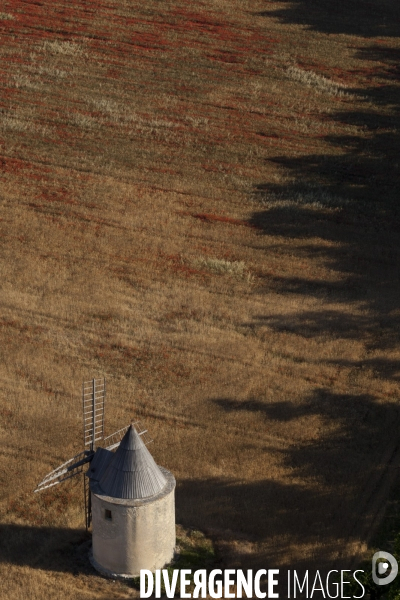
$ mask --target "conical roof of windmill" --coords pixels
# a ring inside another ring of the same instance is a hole
[[[99,484],[102,490],[106,495],[114,498],[131,499],[147,498],[156,495],[165,487],[167,480],[157,465],[143,441],[132,424],[124,436],[117,450],[109,462],[100,479]]]

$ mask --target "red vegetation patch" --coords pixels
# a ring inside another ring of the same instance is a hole
[[[61,202],[64,204],[68,204],[75,205],[79,203],[69,196],[69,191],[64,188],[49,189],[47,188],[42,191],[37,198],[51,203],[56,202]]]
[[[148,367],[151,356],[150,352],[146,349],[127,345],[120,343],[100,343],[95,350],[95,357],[99,359],[105,360],[116,368],[124,363],[140,365],[142,367]]]
[[[16,174],[22,171],[32,171],[26,175],[28,175],[34,179],[41,179],[43,175],[48,175],[51,171],[51,169],[30,162],[22,159],[12,158],[2,156],[0,159],[0,167],[3,173],[7,173]],[[24,177],[26,174],[24,172]]]
[[[10,328],[16,330],[20,333],[38,334],[43,332],[44,328],[41,326],[34,326],[23,324],[17,321],[12,319],[2,318],[0,321],[0,327]]]
[[[189,266],[183,262],[182,257],[178,254],[173,254],[169,255],[159,251],[159,256],[168,262],[170,270],[185,275],[187,278],[194,275],[198,275],[204,278],[205,274],[203,271]]]

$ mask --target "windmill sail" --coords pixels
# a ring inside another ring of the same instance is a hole
[[[111,451],[117,448],[122,440],[125,434],[131,425],[128,425],[103,439],[101,445],[104,448]],[[140,425],[138,421],[136,421],[131,424],[134,425],[138,431],[138,435],[141,436],[144,444],[147,445],[153,441],[153,440],[146,435],[148,430],[142,430]]]
[[[82,387],[83,421],[84,429],[84,446],[94,450],[96,446],[96,442],[103,440],[104,436],[104,420],[106,389],[106,381],[104,377],[103,379],[94,379],[88,382],[83,382]]]
[[[93,473],[98,465],[107,458],[107,454],[113,456],[113,451],[119,446],[130,426],[125,427],[104,438],[104,420],[106,389],[106,379],[94,379],[88,382],[83,382],[82,387],[84,450],[67,461],[46,475],[44,479],[39,483],[34,491],[38,492],[59,484],[83,472],[86,465],[93,460]],[[89,482],[84,476],[85,517],[86,528],[89,528],[91,521],[91,496]],[[147,430],[142,430],[138,422],[132,423],[136,428],[137,433],[145,445],[153,441],[146,436]]]
[[[118,447],[122,439],[129,427],[130,426],[126,426],[103,439],[101,446],[111,451]]]
[[[89,451],[83,451],[67,461],[46,475],[44,479],[38,484],[34,492],[37,492],[56,485],[82,472],[85,464],[91,461],[93,453]]]

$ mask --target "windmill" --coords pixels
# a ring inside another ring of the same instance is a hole
[[[92,461],[96,452],[97,448],[104,448],[110,452],[117,448],[128,429],[129,425],[104,438],[104,423],[106,392],[106,378],[101,379],[93,379],[82,384],[83,433],[83,444],[84,450],[79,453],[46,475],[42,481],[38,484],[34,492],[38,492],[59,484],[82,473],[86,465]],[[85,521],[86,529],[90,528],[91,520],[91,498],[88,480],[84,476]],[[137,434],[141,436],[145,434],[146,430]],[[147,439],[146,444],[152,441]]]
[[[174,494],[176,482],[174,476],[170,472],[156,464],[146,446],[151,440],[145,437],[148,430],[140,430],[139,423],[135,422],[104,438],[104,419],[106,395],[106,378],[84,382],[82,386],[83,432],[83,450],[46,475],[34,491],[38,492],[59,484],[82,473],[88,464],[84,477],[85,523],[87,531],[92,523],[92,552],[90,559],[94,567],[105,575],[120,578],[130,578],[138,576],[141,569],[159,570],[173,558],[175,543],[175,509]]]

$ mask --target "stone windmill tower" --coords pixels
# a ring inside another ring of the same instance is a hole
[[[134,423],[105,438],[103,434],[105,397],[105,380],[93,380],[89,385],[83,384],[84,444],[90,447],[71,459],[47,475],[34,491],[46,489],[82,472],[85,464],[90,463],[84,479],[86,523],[87,529],[92,522],[92,550],[90,559],[94,567],[102,573],[110,577],[131,578],[139,575],[141,569],[157,570],[172,560],[175,546],[175,511],[174,496],[176,481],[170,472],[156,464],[146,445],[145,438],[146,431],[138,431],[138,424]]]

